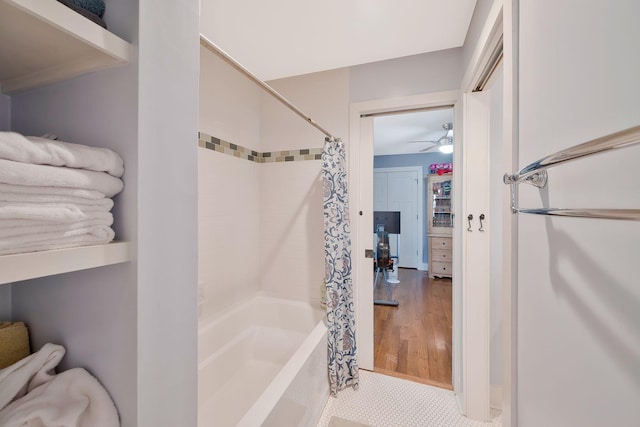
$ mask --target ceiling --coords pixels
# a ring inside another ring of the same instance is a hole
[[[442,124],[453,122],[453,108],[448,109],[434,110],[374,117],[374,155],[384,155],[418,153],[423,149],[431,147],[435,144],[424,142],[409,143],[408,141],[436,141],[445,134]],[[435,149],[429,152],[439,152]]]
[[[476,0],[327,0],[320,2],[305,0],[237,0],[201,0],[201,32],[262,80],[270,80],[445,49],[459,47],[463,44],[476,2]]]

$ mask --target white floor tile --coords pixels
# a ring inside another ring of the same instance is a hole
[[[493,420],[487,423],[471,420],[459,414],[453,392],[447,390],[367,371],[360,370],[360,385],[358,390],[348,388],[339,392],[337,397],[330,397],[321,417],[318,427],[327,427],[332,416],[336,416],[369,425],[373,427],[411,427],[415,426],[424,427],[501,427],[502,423],[499,411],[492,412]]]

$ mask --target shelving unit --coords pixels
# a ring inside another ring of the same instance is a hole
[[[86,73],[129,62],[132,45],[55,0],[0,0],[0,82],[3,93],[9,94],[46,84],[60,81]]]
[[[446,174],[442,175],[427,175],[428,234],[429,244],[429,277],[452,277],[452,245],[453,209],[453,191],[452,186],[453,178],[452,174]]]
[[[125,189],[118,194],[113,215],[119,242],[34,253],[0,256],[0,319],[27,323],[32,352],[49,343],[61,344],[67,349],[58,372],[83,366],[106,388],[120,414],[121,425],[196,425],[197,373],[193,362],[197,356],[197,230],[193,220],[197,215],[196,185],[197,145],[189,143],[197,131],[198,79],[198,4],[196,0],[167,0],[159,8],[153,0],[107,1],[107,19],[113,34],[55,0],[0,0],[0,91],[9,96],[0,95],[0,130],[30,135],[53,133],[68,141],[111,149],[121,154],[126,166]],[[166,102],[166,87],[174,87],[170,102]]]
[[[9,255],[0,256],[0,285],[14,282],[87,269],[130,261],[130,246],[128,242],[113,242],[103,245],[85,246],[55,250]]]
[[[131,45],[125,41],[55,0],[0,0],[0,87],[4,93],[9,94],[74,77],[89,72],[127,63],[130,59]],[[86,246],[57,250],[0,256],[0,284],[8,283],[124,262],[130,259],[129,244],[125,242],[115,242],[105,245]]]

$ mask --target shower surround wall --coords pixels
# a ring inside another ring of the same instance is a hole
[[[314,303],[320,300],[324,274],[322,186],[320,174],[321,166],[320,160],[264,164],[262,168],[261,206],[263,210],[261,217],[261,289],[271,296],[299,300]],[[275,89],[337,137],[348,138],[348,97],[349,73],[347,68],[267,82]],[[261,139],[265,150],[274,151],[323,147],[324,135],[306,123],[270,96],[263,94],[261,117]]]
[[[260,212],[260,165],[244,159],[220,153],[204,148],[198,148],[198,254],[199,318],[204,319],[255,294],[259,290],[260,274],[259,266]],[[201,48],[199,129],[202,133],[218,137],[256,150],[260,150],[260,119],[261,97],[260,89],[205,49]]]
[[[271,296],[313,303],[320,301],[324,272],[322,190],[319,155],[325,137],[211,53],[201,47],[200,110],[200,139],[198,152],[199,200],[198,216],[199,236],[199,299],[201,320],[214,316],[229,306],[237,304],[258,292]],[[332,71],[268,82],[313,118],[339,136],[348,136],[348,69]]]

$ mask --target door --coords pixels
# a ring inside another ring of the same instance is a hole
[[[420,175],[419,168],[396,168],[392,169],[374,169],[374,210],[389,211],[400,211],[401,233],[396,240],[394,235],[389,236],[391,253],[399,255],[398,266],[405,268],[418,268],[419,248],[422,244],[421,233],[419,229],[420,217],[418,211],[420,191],[419,180]]]
[[[637,426],[640,419],[640,279],[640,222],[573,218],[554,218],[518,213],[517,343],[517,425],[521,427],[536,426]],[[519,0],[519,168],[560,150],[640,124],[640,24],[640,3],[636,0],[609,2],[560,2],[552,0]],[[520,184],[519,203],[522,208],[640,208],[640,176],[637,171],[640,145],[570,162],[550,169],[548,186],[542,190]]]

